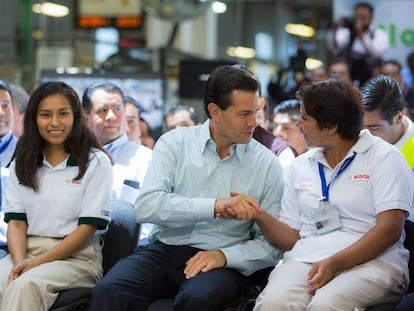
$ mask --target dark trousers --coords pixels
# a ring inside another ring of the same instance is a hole
[[[174,309],[182,311],[193,310],[199,311],[208,310],[219,310],[227,303],[237,298],[244,293],[247,286],[247,278],[234,270],[225,268],[217,269],[202,273],[191,279],[187,280],[184,274],[185,262],[197,253],[200,249],[184,246],[170,246],[162,244],[151,244],[138,250],[133,254],[119,261],[94,288],[90,310],[95,311],[115,310],[120,311],[126,310],[131,311],[144,311],[155,300],[165,298],[174,298]]]

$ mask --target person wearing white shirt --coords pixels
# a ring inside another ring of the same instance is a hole
[[[123,91],[117,86],[111,83],[103,82],[99,82],[88,87],[84,92],[82,99],[83,108],[87,118],[88,124],[98,139],[104,146],[114,160],[114,181],[112,191],[112,199],[117,199],[129,202],[134,204],[144,179],[149,164],[152,156],[152,150],[139,143],[128,140],[126,132],[127,127],[126,110],[126,101]]]
[[[349,62],[352,80],[360,86],[366,81],[373,76],[373,70],[380,62],[384,54],[390,46],[389,39],[387,32],[379,28],[374,28],[371,24],[373,19],[374,9],[371,4],[364,2],[359,2],[354,7],[354,17],[350,18],[341,18],[334,26],[332,31],[328,36],[328,45],[335,56],[344,56]]]

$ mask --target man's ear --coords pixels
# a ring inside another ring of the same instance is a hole
[[[398,113],[397,111],[396,119],[395,121],[397,125],[400,124],[402,124],[403,121],[404,111],[399,111]]]
[[[90,115],[89,115],[85,113],[83,113],[83,117],[87,125],[90,125]]]
[[[326,127],[327,130],[330,135],[331,135],[337,132],[338,128],[338,125],[336,125],[332,126]]]
[[[264,109],[266,102],[266,100],[262,95],[259,100],[259,109],[261,109],[259,110]]]
[[[214,103],[209,103],[207,107],[208,110],[211,118],[214,120],[217,120],[218,116],[219,117],[221,109]]]

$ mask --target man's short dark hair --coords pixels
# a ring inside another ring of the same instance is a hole
[[[354,10],[355,10],[359,8],[365,8],[369,10],[372,16],[374,12],[374,8],[370,3],[366,2],[360,2],[356,4],[355,3]]]
[[[216,67],[211,74],[205,86],[203,94],[204,100],[204,106],[207,117],[210,118],[210,114],[208,110],[208,105],[211,103],[215,103],[221,110],[225,110],[232,104],[231,99],[232,92],[235,90],[240,90],[254,93],[257,92],[259,93],[261,88],[260,83],[251,73],[242,66],[238,65],[221,65],[223,66]]]
[[[181,111],[183,110],[188,112],[192,121],[195,123],[193,124],[198,124],[199,122],[199,120],[198,115],[196,111],[193,107],[185,105],[179,105],[172,107],[168,112],[166,116],[167,117],[172,116],[179,111]]]
[[[405,106],[405,101],[404,96],[397,82],[393,79],[385,75],[379,75],[379,76],[372,78],[365,83],[361,89],[364,109],[368,112],[378,110],[382,119],[386,121],[392,125],[393,119],[397,114],[397,113],[404,110]]]
[[[82,98],[82,107],[84,111],[87,115],[89,115],[91,111],[92,103],[91,98],[94,92],[98,90],[103,90],[107,92],[112,92],[116,93],[121,97],[122,101],[123,104],[126,105],[125,96],[121,88],[114,84],[109,82],[97,82],[87,87],[84,92]]]

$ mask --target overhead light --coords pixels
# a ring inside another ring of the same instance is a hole
[[[256,53],[254,49],[240,46],[236,46],[238,47],[231,47],[227,48],[227,53],[229,56],[246,59],[250,59],[255,57]]]
[[[285,25],[285,31],[290,34],[302,37],[310,37],[314,36],[315,32],[314,28],[313,27],[302,24],[295,24],[289,23]]]
[[[313,58],[307,58],[305,61],[305,66],[306,70],[311,71],[322,66],[323,64],[323,62],[321,60]]]
[[[42,3],[36,3],[32,5],[32,10],[34,13],[41,14],[53,17],[63,17],[69,14],[69,10],[68,7],[49,2],[46,2]]]
[[[221,14],[227,11],[227,6],[224,2],[218,1],[214,1],[212,4],[212,8],[213,12],[217,14]]]

